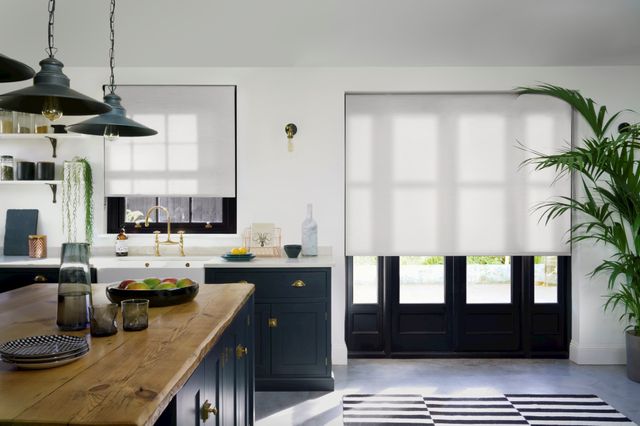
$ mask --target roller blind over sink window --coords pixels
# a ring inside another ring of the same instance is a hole
[[[105,192],[107,196],[184,196],[235,197],[236,156],[235,152],[236,136],[236,86],[179,86],[123,85],[117,87],[117,92],[122,98],[129,117],[158,131],[158,135],[135,138],[121,138],[115,141],[105,141]]]

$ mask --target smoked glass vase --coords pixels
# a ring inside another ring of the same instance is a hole
[[[92,304],[90,267],[89,265],[90,247],[88,243],[66,243],[62,245],[61,264],[59,275],[58,292],[57,325],[59,329],[67,331],[72,330],[82,330],[89,327],[90,321],[89,308]]]

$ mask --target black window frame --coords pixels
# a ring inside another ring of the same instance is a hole
[[[171,222],[173,232],[182,231],[188,234],[237,234],[237,198],[223,198],[222,211],[223,222],[219,223],[211,222],[212,227],[206,228],[206,223],[198,222],[194,223],[188,222]],[[125,197],[107,197],[107,233],[118,233],[122,227],[127,233],[134,234],[149,234],[155,231],[166,232],[167,226],[167,222],[151,222],[147,228],[143,225],[137,228],[135,223],[129,222],[125,222],[126,201]],[[189,199],[202,197],[188,197]]]

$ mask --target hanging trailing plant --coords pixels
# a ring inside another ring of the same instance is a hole
[[[65,161],[64,165],[62,190],[63,230],[67,238],[67,242],[78,242],[78,222],[79,218],[84,217],[84,228],[86,241],[91,244],[93,235],[93,182],[91,166],[85,158],[74,157],[72,161]],[[82,206],[85,215],[81,216],[79,210]]]

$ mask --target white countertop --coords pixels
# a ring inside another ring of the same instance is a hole
[[[330,267],[334,266],[334,261],[332,256],[326,255],[321,255],[317,256],[299,256],[298,258],[292,259],[285,257],[257,257],[250,261],[246,262],[238,262],[228,261],[218,256],[205,262],[205,267],[226,268],[271,268],[288,267],[288,268]]]
[[[330,255],[322,255],[310,257],[301,256],[295,259],[290,259],[286,257],[257,257],[247,262],[229,262],[216,255],[202,256],[187,256],[183,257],[175,256],[131,256],[120,258],[113,256],[95,256],[91,258],[90,264],[97,269],[110,268],[143,268],[147,262],[152,267],[180,267],[182,263],[190,262],[192,267],[239,268],[275,268],[284,267],[289,268],[320,267],[334,267],[334,258]],[[23,267],[34,268],[57,267],[61,264],[58,256],[41,259],[36,259],[23,256],[0,256],[0,268],[16,268]]]
[[[38,268],[55,267],[59,267],[60,263],[60,257],[54,257],[39,259],[31,258],[27,256],[0,256],[0,268],[16,268],[21,267]]]

